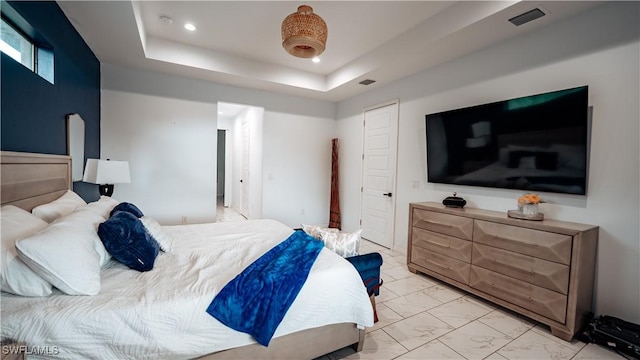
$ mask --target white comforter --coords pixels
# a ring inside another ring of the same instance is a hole
[[[172,226],[163,228],[174,240],[172,251],[158,255],[153,271],[143,273],[132,270],[113,260],[101,276],[101,292],[95,296],[69,296],[56,292],[47,298],[28,298],[2,293],[1,302],[2,336],[26,342],[28,346],[43,347],[48,351],[60,351],[56,358],[151,359],[174,359],[189,358],[255,342],[251,336],[228,328],[206,313],[206,308],[221,288],[253,261],[292,233],[291,229],[274,220],[254,220],[244,222]],[[350,322],[365,326],[373,326],[372,308],[359,275],[351,264],[327,249],[323,249],[313,266],[304,286],[275,333],[275,337],[306,329],[336,323]]]

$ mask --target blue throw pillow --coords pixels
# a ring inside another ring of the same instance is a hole
[[[118,261],[131,268],[140,271],[148,271],[152,269],[156,258],[159,252],[159,246],[157,242],[149,236],[142,223],[135,215],[125,211],[118,211],[109,219],[98,226],[98,234],[108,252]]]
[[[145,215],[142,212],[138,207],[131,203],[125,202],[121,202],[113,208],[110,214],[110,217],[114,215],[117,211],[122,211],[130,213],[134,215],[138,218],[139,218]]]

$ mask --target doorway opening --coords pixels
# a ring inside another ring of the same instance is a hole
[[[230,208],[246,218],[262,218],[262,135],[264,108],[247,105],[219,102],[218,107],[218,139],[217,168],[217,203],[222,205],[222,209]]]

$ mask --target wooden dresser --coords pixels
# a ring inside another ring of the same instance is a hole
[[[581,326],[585,315],[591,311],[598,233],[598,226],[550,220],[532,221],[509,218],[506,213],[468,208],[461,209],[447,208],[437,202],[410,203],[409,230],[407,258],[409,271],[426,274],[550,326],[552,333],[569,342]]]

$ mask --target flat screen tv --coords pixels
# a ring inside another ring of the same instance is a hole
[[[428,181],[434,183],[476,186],[574,194],[586,194],[588,137],[588,86],[573,88],[426,115],[426,133]]]

